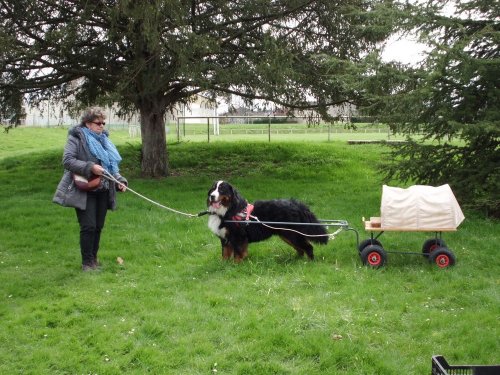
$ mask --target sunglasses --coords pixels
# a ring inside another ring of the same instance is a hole
[[[104,126],[107,124],[104,122],[96,122],[92,121],[94,122],[90,122],[99,126],[103,125],[101,126]]]

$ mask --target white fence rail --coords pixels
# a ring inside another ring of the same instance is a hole
[[[387,126],[383,126],[376,124],[368,128],[356,129],[344,126],[349,122],[344,122],[335,124],[327,123],[321,123],[318,117],[313,119],[315,125],[309,126],[312,118],[306,117],[270,116],[178,116],[175,122],[175,133],[177,137],[177,141],[190,136],[206,135],[208,142],[217,137],[227,135],[266,135],[270,143],[272,135],[287,134],[293,135],[308,134],[326,134],[329,142],[333,134],[346,133],[372,133],[386,134],[388,140],[392,135]],[[128,128],[130,138],[140,137],[141,131],[139,125],[130,125]],[[168,134],[172,129],[171,123],[166,125],[166,130]],[[289,124],[285,123],[287,119],[291,120]],[[303,121],[297,123],[297,119]]]

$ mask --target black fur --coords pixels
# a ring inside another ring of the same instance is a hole
[[[235,188],[225,181],[216,181],[208,192],[207,205],[210,213],[209,222],[209,227],[221,240],[223,258],[229,258],[233,255],[236,262],[246,258],[249,243],[262,241],[274,235],[278,235],[296,250],[299,256],[307,255],[310,259],[314,259],[313,247],[310,242],[326,244],[328,240],[326,227],[320,224],[315,216],[305,204],[293,199],[258,200],[254,202],[251,215],[264,222],[301,223],[313,223],[319,225],[268,224],[271,228],[263,224],[245,223],[235,223],[227,221],[245,220],[247,202]],[[282,229],[290,229],[295,231],[284,230]],[[310,235],[305,236],[299,233]]]

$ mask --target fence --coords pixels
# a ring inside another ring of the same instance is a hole
[[[312,123],[305,120],[312,120],[308,117],[266,116],[221,116],[207,117],[197,116],[181,117],[177,118],[176,125],[177,141],[188,136],[205,135],[208,143],[214,138],[226,135],[266,135],[268,142],[271,142],[272,135],[283,135],[322,134],[326,135],[328,141],[331,141],[333,135],[342,133],[371,134],[377,133],[383,137],[389,139],[392,135],[389,128],[385,125],[375,124],[362,125],[358,124],[355,128],[351,126],[347,127],[348,122],[330,123],[321,123],[318,118],[313,119]],[[187,124],[185,119],[193,119],[206,120],[205,125],[201,122],[197,124]],[[302,122],[286,123],[285,120],[302,120]],[[241,123],[242,119],[246,120],[246,123]],[[225,120],[222,125],[220,120]]]
[[[302,120],[302,122],[285,122],[293,119],[286,116],[179,116],[175,122],[166,124],[166,134],[175,134],[178,142],[182,139],[211,141],[225,139],[234,139],[238,136],[245,138],[263,136],[270,142],[272,138],[288,136],[287,139],[304,135],[310,139],[311,135],[316,138],[331,141],[333,137],[338,135],[359,137],[365,135],[371,138],[376,137],[377,140],[389,140],[395,137],[387,126],[375,123],[367,124],[356,124],[354,128],[349,122],[327,123],[322,123],[317,119],[311,123],[306,121],[306,117],[294,117],[293,120]],[[141,133],[139,125],[130,125],[128,129],[130,137],[139,137]],[[195,123],[191,120],[201,120]]]

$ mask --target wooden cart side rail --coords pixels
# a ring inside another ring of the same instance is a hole
[[[391,231],[412,232],[451,232],[458,230],[455,228],[417,228],[419,229],[414,228],[396,227],[391,227],[387,228],[380,225],[380,220],[375,222],[371,221],[364,221],[364,226],[366,231],[387,231],[387,232]],[[380,219],[378,218],[371,218],[374,219]]]

